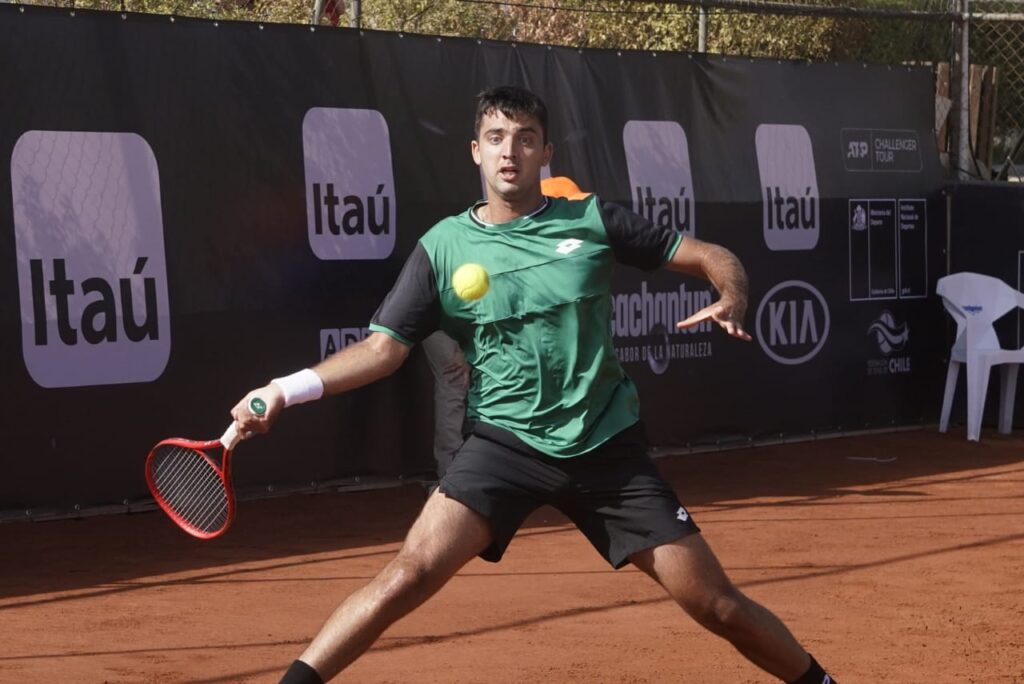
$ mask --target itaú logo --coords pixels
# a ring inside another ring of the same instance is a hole
[[[763,232],[766,245],[772,251],[807,250],[814,249],[818,243],[820,230],[820,197],[810,136],[802,125],[760,124],[755,131],[755,143],[763,202]]]
[[[759,304],[756,320],[758,342],[767,355],[779,364],[794,365],[805,363],[817,355],[826,342],[830,327],[829,307],[825,299],[817,289],[808,283],[796,280],[790,280],[778,284],[769,290]]]
[[[397,229],[397,206],[388,125],[382,114],[376,110],[315,107],[307,111],[303,121],[302,133],[307,200],[307,233],[311,250],[320,260],[363,260],[388,258],[394,249]]]
[[[623,130],[623,143],[633,201],[633,211],[660,227],[668,228],[692,236],[695,230],[693,181],[686,135],[680,124],[674,121],[628,121]]]
[[[11,156],[11,177],[24,364],[33,380],[45,389],[150,382],[162,376],[169,358],[171,343],[170,310],[157,160],[145,139],[133,133],[30,130],[20,136]]]

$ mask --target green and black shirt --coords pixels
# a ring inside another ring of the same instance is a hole
[[[504,224],[486,224],[475,215],[479,204],[458,215],[442,220],[423,236],[408,259],[394,287],[374,315],[370,327],[411,346],[440,328],[457,341],[473,371],[467,406],[469,418],[506,429],[531,446],[552,457],[574,457],[590,451],[639,420],[638,392],[618,361],[612,343],[612,271],[616,261],[650,271],[672,258],[683,234],[657,226],[635,214],[592,195],[583,200],[547,199],[536,212]],[[464,263],[479,263],[490,275],[490,291],[477,301],[462,301],[451,288],[451,275]]]

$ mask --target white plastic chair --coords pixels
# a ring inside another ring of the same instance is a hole
[[[953,398],[961,365],[967,363],[967,439],[979,442],[985,400],[992,366],[1002,365],[998,431],[1007,435],[1011,430],[1019,364],[1024,362],[1024,348],[1017,350],[1002,349],[993,326],[994,322],[1015,308],[1024,307],[1024,295],[997,278],[975,273],[964,272],[949,275],[939,279],[936,289],[946,309],[957,323],[956,339],[951,350],[939,427],[939,432],[947,432]]]

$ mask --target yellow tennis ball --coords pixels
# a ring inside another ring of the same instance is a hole
[[[457,296],[466,301],[473,301],[481,298],[488,292],[490,285],[488,273],[481,265],[474,263],[466,263],[458,268],[452,276],[451,285]]]

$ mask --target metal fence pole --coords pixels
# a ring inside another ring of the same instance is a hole
[[[969,44],[969,0],[961,0],[961,11],[959,51],[959,87],[957,95],[958,126],[957,167],[958,176],[962,181],[970,177],[969,163],[973,160],[970,143],[970,112],[969,75],[970,67]]]
[[[698,7],[698,42],[697,53],[706,53],[707,49],[707,32],[708,14],[707,9],[703,4]]]

